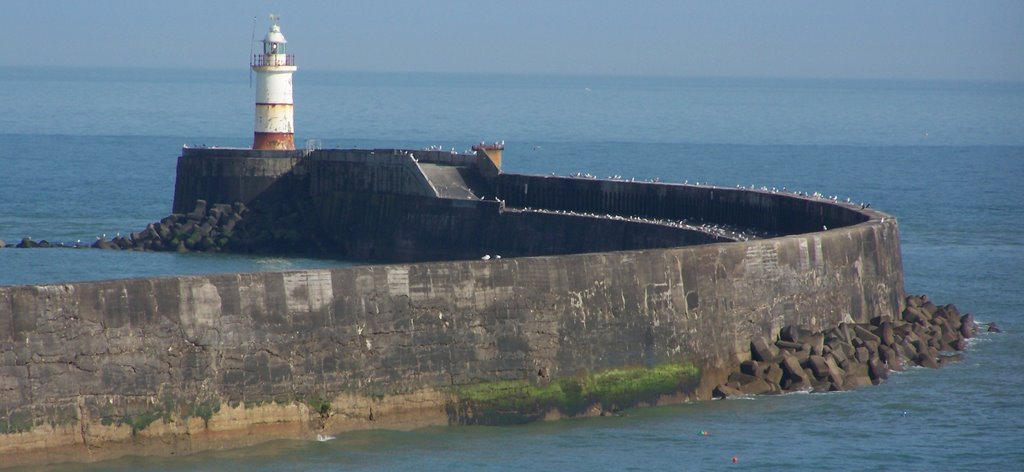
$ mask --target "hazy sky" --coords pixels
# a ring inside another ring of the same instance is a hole
[[[697,76],[984,79],[1024,80],[1024,0],[963,0],[880,1],[780,0],[767,1],[679,0],[581,1],[535,0],[380,0],[361,2],[338,1],[188,0],[156,1],[124,0],[36,0],[4,3],[4,45],[0,54],[0,66],[23,65],[246,69],[254,16],[258,38],[268,29],[267,13],[276,13],[300,68],[358,71],[416,71]]]

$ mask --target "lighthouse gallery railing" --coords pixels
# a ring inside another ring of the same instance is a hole
[[[254,54],[251,63],[251,67],[280,66],[294,66],[295,64],[294,55],[289,54],[287,55],[279,55],[281,54],[272,55]]]

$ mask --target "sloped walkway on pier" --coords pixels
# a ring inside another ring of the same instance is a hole
[[[492,196],[493,191],[476,170],[462,166],[441,165],[432,163],[418,162],[422,171],[436,191],[439,198],[478,200]]]

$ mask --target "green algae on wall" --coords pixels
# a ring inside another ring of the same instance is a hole
[[[691,363],[668,363],[649,367],[638,367],[611,369],[579,377],[560,378],[543,385],[534,385],[524,380],[497,381],[456,387],[453,392],[453,399],[447,408],[451,422],[465,424],[512,424],[529,422],[543,418],[549,411],[556,410],[568,416],[575,416],[599,405],[603,411],[611,411],[657,401],[660,396],[693,390],[699,382],[700,374],[699,369]]]
[[[187,413],[183,416],[183,420],[187,420],[191,417],[198,417],[204,419],[204,425],[208,425],[211,418],[220,411],[220,401],[217,399],[207,399],[209,400],[194,403],[189,405]]]
[[[186,421],[192,417],[198,417],[203,419],[205,424],[220,410],[220,401],[215,398],[192,401],[179,400],[171,396],[164,396],[160,403],[148,407],[130,406],[102,406],[99,413],[100,423],[105,426],[118,426],[127,425],[131,427],[133,435],[145,429],[158,420],[165,424],[180,421]]]
[[[329,400],[321,396],[318,396],[311,399],[304,401],[309,405],[313,412],[317,413],[322,418],[326,418],[330,416],[331,412],[331,404]]]
[[[54,428],[63,425],[77,425],[79,421],[78,412],[75,405],[47,405],[28,408],[9,410],[4,414],[0,414],[0,435],[30,432],[39,427],[47,426]]]
[[[7,415],[6,418],[0,419],[0,434],[11,434],[31,431],[34,427],[33,419],[31,414],[27,412],[14,412]]]

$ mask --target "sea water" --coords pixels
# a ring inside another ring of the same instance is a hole
[[[1024,465],[1024,360],[1024,290],[1024,84],[993,82],[881,81],[345,73],[301,70],[295,76],[297,145],[316,139],[322,147],[446,147],[460,151],[479,141],[506,141],[504,167],[509,172],[564,175],[578,172],[729,186],[762,186],[848,197],[896,216],[900,224],[907,292],[927,294],[938,303],[954,303],[983,322],[996,321],[1005,331],[972,339],[963,361],[938,370],[909,369],[880,386],[833,394],[794,394],[626,410],[622,416],[574,419],[521,426],[431,428],[409,432],[369,431],[343,434],[330,441],[278,441],[248,449],[205,452],[182,458],[126,458],[89,466],[91,470],[393,470],[398,469],[543,470],[872,469],[905,470],[1021,469]],[[0,68],[0,238],[12,244],[23,238],[82,243],[139,230],[170,212],[176,158],[182,145],[248,146],[251,141],[253,92],[246,71],[183,71],[116,69]],[[42,283],[175,274],[275,270],[352,265],[345,261],[252,256],[59,249],[0,249],[0,285]]]

